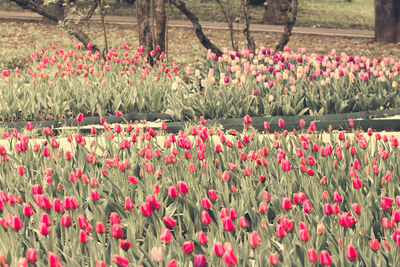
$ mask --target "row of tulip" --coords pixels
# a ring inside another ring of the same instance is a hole
[[[208,51],[204,69],[198,70],[187,69],[180,71],[175,64],[165,64],[163,52],[155,61],[155,65],[151,66],[143,56],[143,46],[135,50],[125,44],[121,50],[111,49],[104,57],[98,52],[92,52],[89,44],[85,52],[79,44],[75,49],[65,50],[54,45],[49,50],[43,49],[32,54],[26,69],[5,70],[1,72],[0,85],[0,112],[2,120],[35,120],[73,118],[79,113],[104,116],[112,114],[116,109],[125,112],[161,112],[169,114],[176,120],[192,119],[201,117],[210,118],[242,117],[246,115],[311,115],[397,108],[400,102],[400,87],[398,86],[400,63],[392,58],[374,59],[337,53],[333,51],[328,55],[307,54],[303,48],[293,52],[287,47],[282,53],[263,48],[253,52],[246,50],[239,52],[228,52],[219,58]],[[157,51],[152,51],[151,56],[155,57]]]
[[[208,127],[205,119],[176,134],[169,134],[164,122],[159,130],[129,125],[110,125],[103,119],[104,132],[100,133],[93,126],[91,135],[83,136],[78,130],[64,139],[55,136],[50,128],[34,129],[29,122],[25,131],[4,131],[0,147],[0,240],[0,266],[27,266],[31,264],[55,266],[196,266],[265,266],[267,261],[270,265],[302,266],[329,265],[395,266],[399,265],[400,231],[398,224],[400,220],[400,147],[397,137],[372,132],[329,132],[324,135],[317,131],[314,122],[307,126],[302,120],[296,130],[270,133],[268,121],[263,124],[266,132],[260,133],[251,126],[252,117],[244,116],[244,132]],[[39,129],[43,139],[32,138]],[[84,115],[79,113],[77,119],[80,124]],[[281,119],[279,123],[283,128],[285,122]]]

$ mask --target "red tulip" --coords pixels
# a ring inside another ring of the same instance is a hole
[[[176,225],[176,221],[170,217],[166,216],[163,219],[164,224],[169,228],[171,229]]]
[[[292,204],[290,199],[285,197],[285,199],[284,197],[282,203],[282,207],[284,210],[288,210],[292,209]]]
[[[354,178],[353,180],[352,178],[353,187],[356,189],[360,189],[362,187],[361,180],[360,182],[359,178]]]
[[[311,262],[313,262],[317,261],[318,257],[318,255],[316,251],[312,248],[309,248],[307,251],[308,260]]]
[[[230,178],[230,172],[226,170],[222,175],[222,180],[224,181],[228,181]]]
[[[111,234],[114,238],[118,239],[122,239],[124,236],[121,225],[119,224],[112,224]]]
[[[11,224],[11,228],[16,231],[20,230],[23,226],[21,221],[19,217],[17,216],[13,216],[12,219]]]
[[[342,214],[338,216],[338,220],[340,225],[344,227],[353,227],[353,226],[356,221],[354,217],[352,216],[350,212],[342,212]]]
[[[33,130],[33,126],[31,122],[27,122],[27,129],[28,131],[32,131]]]
[[[129,210],[134,209],[134,206],[131,199],[127,196],[125,199],[125,210]]]
[[[169,186],[168,189],[168,197],[171,198],[175,198],[179,196],[179,193],[176,187],[174,186]]]
[[[27,250],[27,254],[26,257],[28,262],[32,262],[33,263],[37,261],[37,253],[35,249],[34,248],[30,248]]]
[[[86,231],[81,229],[79,233],[79,242],[82,243],[87,243],[89,240],[88,236],[86,232]]]
[[[202,211],[201,216],[201,220],[204,225],[206,225],[210,224],[212,220],[207,211]]]
[[[56,255],[52,252],[48,252],[47,256],[48,260],[49,267],[62,267],[61,263],[57,255]]]
[[[244,124],[247,125],[252,123],[252,120],[250,116],[248,115],[247,114],[244,118]]]
[[[202,245],[208,243],[209,241],[208,237],[206,235],[203,231],[201,231],[197,233],[199,243]]]
[[[250,169],[251,168],[246,167],[244,171],[244,175],[247,177],[251,176],[251,172],[252,173]]]
[[[326,203],[324,205],[324,212],[326,215],[330,215],[333,214],[333,209],[331,205],[332,204]]]
[[[277,254],[273,253],[271,253],[269,259],[270,264],[273,265],[278,265],[279,263],[279,259]]]
[[[250,235],[249,233],[249,243],[252,248],[253,248],[257,247],[260,243],[261,242],[261,238],[257,231],[253,231]]]
[[[219,241],[215,243],[214,246],[214,252],[218,257],[222,257],[225,252],[225,249],[222,243],[223,242],[219,242]]]
[[[359,203],[354,203],[352,204],[352,208],[354,212],[354,213],[359,214],[361,214],[361,209]]]
[[[303,204],[303,211],[306,213],[308,213],[312,211],[312,209],[311,204],[309,200],[305,200]]]
[[[260,213],[262,214],[267,212],[268,210],[268,208],[265,202],[260,202],[259,209],[259,213]]]
[[[285,126],[285,123],[283,119],[279,119],[278,124],[279,127],[281,128]]]
[[[286,231],[285,231],[283,226],[280,224],[279,223],[276,227],[276,235],[278,238],[282,238],[286,236],[287,235]]]
[[[178,266],[176,261],[177,260],[173,259],[167,263],[166,267],[177,267]]]
[[[300,240],[304,242],[307,242],[310,238],[308,232],[308,230],[303,229],[299,231]]]
[[[211,204],[207,198],[202,198],[202,208],[205,210],[209,210],[211,208]]]
[[[182,247],[185,253],[188,254],[193,251],[194,247],[193,242],[191,240],[184,242],[182,245]]]
[[[97,261],[96,263],[96,267],[107,267],[106,263],[102,261]]]
[[[392,205],[394,201],[392,198],[386,197],[382,197],[381,200],[381,208],[385,210],[388,210]]]
[[[346,257],[350,260],[358,260],[358,254],[353,245],[349,244],[347,247],[346,252]]]
[[[96,189],[91,189],[91,194],[90,194],[93,201],[95,202],[99,200],[100,198],[99,194]]]
[[[328,251],[324,250],[323,249],[320,253],[320,264],[327,266],[327,265],[331,265],[333,263]]]
[[[128,239],[124,239],[120,241],[120,248],[124,250],[125,251],[127,251],[130,247],[131,249],[131,244],[129,240]]]
[[[23,206],[23,215],[27,217],[29,217],[33,215],[33,210],[30,204],[26,203],[24,203]]]
[[[77,117],[77,122],[82,123],[83,121],[83,114],[81,113],[79,113]]]
[[[53,210],[56,212],[60,212],[64,210],[63,206],[60,200],[56,198],[54,198],[53,201]]]
[[[380,247],[379,241],[377,239],[373,239],[369,241],[369,245],[372,250],[375,251],[379,251]]]
[[[335,191],[334,194],[334,202],[338,203],[342,202],[343,199],[342,198],[339,192]]]
[[[43,156],[46,157],[50,157],[51,155],[51,153],[48,147],[44,147],[43,152]]]
[[[222,220],[223,219],[227,217],[231,217],[229,215],[228,209],[224,207],[225,208],[221,208],[221,210],[219,214],[219,216]]]
[[[189,190],[187,185],[186,182],[182,181],[178,181],[177,184],[178,189],[180,193],[184,195],[184,194],[188,193]]]
[[[78,223],[79,227],[83,229],[87,227],[88,226],[88,222],[84,215],[83,214],[79,214],[81,215],[78,215]]]
[[[225,250],[225,251],[222,256],[222,258],[227,266],[233,266],[237,264],[237,258],[233,252],[232,250]]]
[[[235,229],[235,226],[232,221],[230,217],[226,217],[222,219],[223,226],[225,231],[231,231]]]
[[[194,262],[193,266],[196,267],[207,267],[207,261],[205,255],[201,254],[196,254],[194,258]]]
[[[171,242],[172,238],[172,236],[170,230],[167,228],[161,228],[160,239],[162,241],[167,243]]]
[[[110,215],[110,224],[112,225],[116,224],[120,224],[120,218],[118,214],[119,213],[113,212]]]
[[[96,222],[96,233],[103,234],[101,233],[105,233],[106,230],[104,224],[101,222]]]
[[[40,221],[44,223],[48,226],[50,226],[52,224],[49,216],[47,213],[41,213],[40,217]]]
[[[50,230],[46,224],[41,222],[39,222],[39,224],[38,228],[41,235],[46,235],[50,234]]]
[[[72,225],[71,218],[69,214],[63,214],[61,217],[61,225],[65,227],[70,227]]]
[[[216,201],[218,197],[215,191],[216,190],[210,189],[208,192],[208,196],[210,200],[215,201]]]
[[[119,266],[120,267],[128,267],[129,265],[129,259],[119,255],[114,255],[113,262]]]
[[[238,216],[235,208],[231,208],[229,212],[229,217],[232,219],[236,219]]]
[[[20,164],[17,168],[18,174],[20,175],[24,175],[25,174],[25,170],[23,166],[21,165]]]

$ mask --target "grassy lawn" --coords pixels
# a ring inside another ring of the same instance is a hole
[[[373,0],[353,0],[350,4],[342,0],[299,0],[298,15],[296,25],[301,26],[310,26],[334,28],[346,28],[369,29],[373,29],[374,25],[374,4]],[[199,17],[200,21],[208,21],[212,20],[219,21],[224,21],[224,17],[217,3],[211,0],[185,0],[187,7],[195,13]],[[109,0],[109,15],[118,15],[135,16],[135,5],[129,5],[117,3],[113,0]],[[264,8],[260,6],[256,7],[251,6],[250,11],[251,20],[254,24],[260,22],[264,12]],[[6,0],[0,2],[0,10],[13,10],[22,11],[17,5]],[[170,18],[179,19],[185,19],[185,16],[181,13],[175,7],[171,6],[169,14]],[[240,17],[240,0],[232,0],[236,12]]]

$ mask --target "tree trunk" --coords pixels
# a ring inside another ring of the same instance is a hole
[[[197,17],[190,11],[187,9],[184,2],[180,0],[171,0],[171,3],[177,7],[192,23],[194,27],[196,35],[198,38],[201,44],[207,49],[209,49],[219,57],[223,54],[221,50],[213,44],[211,42],[204,34],[202,30],[202,28],[199,22]]]
[[[27,9],[39,14],[56,23],[63,20],[64,16],[60,17],[59,14],[53,13],[48,10],[47,7],[40,3],[33,0],[10,0],[17,4],[24,9]],[[90,44],[90,39],[87,34],[82,31],[75,23],[69,23],[71,24],[67,26],[67,30],[69,34],[73,35],[75,37],[86,46],[89,42]],[[99,50],[95,45],[92,45],[92,50],[96,51],[100,51]]]
[[[296,20],[297,14],[297,12],[298,0],[289,0],[291,1],[289,9],[287,13],[287,22],[284,28],[284,31],[281,37],[281,39],[279,43],[276,48],[277,51],[282,51],[289,41],[290,35],[291,37],[292,30]]]
[[[243,0],[242,4],[243,6],[243,12],[245,20],[245,27],[243,31],[247,41],[248,49],[255,53],[255,47],[256,47],[254,39],[251,35],[250,32],[250,26],[248,10],[248,4],[249,0]]]
[[[145,56],[145,58],[149,59],[151,65],[153,63],[152,61],[152,57],[150,57],[150,52],[153,48],[152,36],[150,28],[150,0],[142,0],[138,16],[139,36],[139,44],[144,46],[144,50],[143,52]]]
[[[235,18],[233,17],[232,10],[232,5],[231,5],[229,0],[228,0],[226,4],[221,2],[221,0],[216,0],[220,7],[221,11],[223,14],[228,25],[229,31],[230,32],[231,44],[234,51],[238,51],[238,47],[236,42],[235,41],[235,37],[233,25],[234,21]]]
[[[156,54],[156,58],[159,58],[161,52],[165,51],[165,43],[166,23],[166,16],[164,0],[156,0],[155,15],[155,42],[154,46],[159,47],[159,51],[157,48]]]
[[[287,12],[289,8],[289,0],[268,0],[268,3],[266,7],[263,15],[262,22],[264,24],[275,24],[282,25],[286,23],[287,21]]]
[[[65,16],[64,11],[63,1],[61,0],[56,1],[58,2],[51,3],[44,5],[48,11],[49,12],[56,15],[58,17],[64,19]],[[44,16],[42,18],[42,23],[47,24],[55,24],[58,22],[55,22],[52,20]]]
[[[375,38],[377,41],[388,42],[400,42],[400,0],[375,0]]]

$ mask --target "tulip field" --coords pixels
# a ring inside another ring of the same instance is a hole
[[[165,123],[160,130],[122,125],[109,126],[103,119],[104,133],[93,129],[90,137],[77,134],[67,136],[68,145],[60,147],[60,139],[48,128],[40,129],[43,138],[30,140],[34,130],[28,122],[28,130],[5,132],[2,137],[6,140],[1,146],[0,193],[1,224],[0,231],[0,266],[25,266],[35,263],[39,266],[208,266],[265,266],[267,261],[272,265],[304,266],[321,265],[347,266],[358,263],[363,266],[395,266],[399,263],[400,231],[400,191],[398,186],[400,177],[400,149],[398,139],[371,131],[365,132],[331,132],[322,136],[312,123],[307,127],[301,120],[296,131],[267,134],[269,124],[265,123],[266,132],[260,133],[252,128],[250,115],[244,118],[245,128],[243,132],[207,127],[206,119],[177,134],[168,134]]]
[[[329,55],[307,54],[303,48],[292,52],[288,46],[284,52],[275,52],[270,49],[261,48],[253,53],[248,50],[227,53],[218,59],[213,53],[208,52],[202,69],[185,68],[181,70],[174,64],[165,62],[163,52],[152,67],[143,57],[143,47],[134,50],[126,43],[122,48],[110,50],[103,58],[100,52],[85,50],[79,45],[74,49],[64,49],[53,46],[33,53],[23,69],[7,70],[1,71],[0,84],[0,121],[62,119],[76,117],[79,112],[87,116],[108,116],[118,110],[124,113],[135,112],[158,112],[170,114],[174,120],[194,119],[202,116],[207,119],[224,118],[237,118],[246,116],[315,115],[391,109],[400,107],[400,88],[398,84],[400,63],[394,59],[387,57],[374,59],[338,53],[333,49]]]
[[[277,52],[263,48],[253,53],[247,50],[218,57],[208,51],[203,69],[180,69],[172,63],[165,63],[162,55],[153,67],[143,58],[143,49],[132,50],[127,44],[119,51],[113,49],[103,58],[100,53],[88,50],[83,50],[81,46],[69,50],[53,47],[32,53],[25,69],[3,70],[0,79],[0,116],[4,122],[27,120],[25,129],[2,129],[0,144],[0,266],[195,266],[400,266],[400,142],[394,134],[354,129],[354,120],[348,120],[349,130],[321,132],[313,121],[308,125],[300,117],[298,127],[292,131],[284,130],[285,120],[279,119],[280,131],[271,132],[268,120],[264,121],[264,132],[252,127],[252,116],[311,115],[399,108],[399,77],[400,63],[391,58],[371,59],[333,52],[329,55],[306,54],[304,50]],[[169,132],[168,123],[161,122],[159,128],[130,122],[115,124],[106,121],[109,114],[120,117],[129,112],[164,112],[177,121],[189,120],[184,129],[176,133]],[[56,134],[55,129],[34,127],[32,120],[75,118],[79,126],[66,133]],[[225,129],[208,123],[210,118],[242,117],[243,130]],[[92,127],[90,133],[83,132],[81,127],[85,117],[99,115],[99,127]]]

